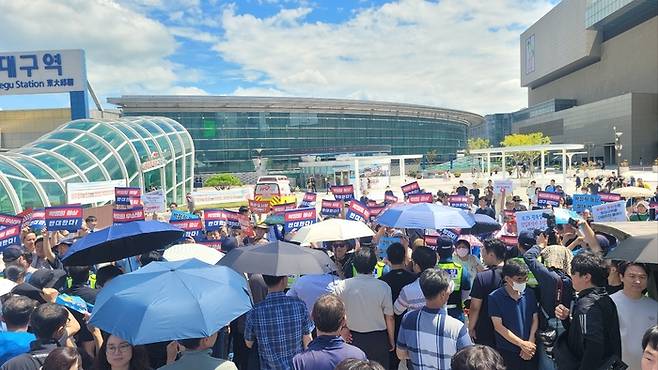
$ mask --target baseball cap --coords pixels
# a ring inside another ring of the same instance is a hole
[[[596,238],[600,246],[603,250],[608,250],[610,247],[610,240],[603,235],[599,234],[596,234]]]
[[[77,238],[75,237],[68,237],[61,240],[55,245],[53,247],[57,246],[58,245],[64,244],[69,246],[73,245]]]
[[[2,258],[4,263],[8,263],[12,262],[16,260],[23,255],[23,250],[17,247],[9,247],[4,250]]]
[[[221,248],[223,252],[227,253],[234,249],[238,247],[238,243],[236,238],[234,237],[228,237],[222,241]]]
[[[451,256],[454,248],[454,245],[453,240],[446,236],[440,236],[437,240],[437,245],[436,250],[439,255],[443,257]]]
[[[523,246],[524,247],[531,247],[535,245],[536,243],[536,237],[541,231],[537,229],[538,230],[525,230],[518,234],[518,244]]]
[[[46,300],[41,296],[42,291],[34,286],[28,283],[22,283],[15,286],[11,291],[11,293],[29,298],[34,300],[40,303],[46,303]]]
[[[31,276],[28,282],[33,286],[39,289],[46,288],[53,288],[58,289],[64,286],[66,282],[66,272],[62,270],[53,270],[41,269],[34,272]]]

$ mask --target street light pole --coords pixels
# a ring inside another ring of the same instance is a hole
[[[620,139],[623,134],[623,132],[617,131],[616,126],[613,126],[613,130],[615,137],[615,141],[614,145],[616,156],[615,161],[616,159],[617,169],[617,176],[620,176],[620,166],[621,162],[622,150],[623,146]]]

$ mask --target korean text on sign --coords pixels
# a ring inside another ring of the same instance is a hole
[[[394,195],[388,194],[386,195],[385,196],[385,202],[388,203],[397,203],[399,198]]]
[[[540,191],[537,194],[537,204],[541,206],[545,206],[550,205],[554,207],[560,206],[559,205],[560,199],[563,199],[562,198],[561,194],[552,192]]]
[[[599,205],[603,203],[599,194],[574,194],[572,197],[573,202],[572,205],[572,210],[576,212],[581,213],[585,210],[597,205]]]
[[[433,195],[430,193],[415,193],[417,194],[413,194],[409,195],[407,199],[409,203],[432,203],[433,201]]]
[[[370,212],[366,206],[355,200],[352,200],[350,203],[345,216],[345,219],[349,220],[353,220],[357,221],[366,222],[370,219]]]
[[[317,194],[315,193],[310,192],[306,192],[303,197],[302,201],[300,203],[299,208],[306,208],[315,207],[316,200],[317,198]]]
[[[414,194],[420,193],[421,190],[419,185],[417,181],[415,181],[401,186],[401,189],[404,195],[407,196]]]
[[[58,93],[76,91],[81,91],[85,89],[86,78],[84,66],[84,50],[49,50],[47,51],[16,52],[0,53],[0,95]]]
[[[202,227],[203,229],[203,224],[201,219],[190,219],[186,220],[178,220],[172,221],[169,223],[185,231],[184,237],[190,237],[195,238],[201,235]]]
[[[64,206],[49,207],[45,208],[45,212],[46,228],[50,231],[66,230],[69,231],[76,231],[81,228],[83,211],[81,205],[68,205]]]
[[[626,202],[622,200],[621,201],[606,203],[592,207],[592,214],[594,221],[599,222],[614,222],[627,221],[626,210]]]
[[[544,210],[533,210],[531,211],[524,211],[516,212],[515,214],[517,226],[517,233],[521,233],[523,231],[531,231],[535,229],[540,229],[542,230],[547,228],[547,219],[542,215],[548,211]]]
[[[255,214],[265,214],[269,212],[270,210],[270,205],[269,201],[268,201],[249,200],[248,202],[250,211]]]
[[[140,204],[141,200],[141,189],[136,187],[115,187],[115,205],[136,205]]]
[[[21,228],[19,224],[14,226],[8,227],[0,230],[0,252],[6,248],[12,245],[20,245],[20,238]]]
[[[598,194],[603,202],[607,202],[605,203],[611,202],[615,202],[621,200],[621,196],[620,194],[612,193],[608,193],[600,192]]]
[[[467,209],[469,208],[468,203],[468,198],[467,196],[459,195],[450,195],[448,199],[449,203],[450,206],[456,208]]]
[[[135,221],[142,221],[145,219],[144,208],[141,206],[137,206],[130,209],[113,209],[113,223],[125,223]]]
[[[316,212],[315,208],[307,208],[305,209],[301,209],[289,210],[284,213],[284,231],[287,233],[292,231],[297,230],[305,226],[310,225],[316,222]]]
[[[341,186],[333,186],[331,187],[331,191],[334,196],[335,200],[341,200],[345,201],[349,200],[354,199],[354,190],[353,185],[345,185]]]
[[[23,217],[16,216],[7,214],[0,214],[0,226],[11,226],[18,225],[22,224],[23,220]]]
[[[342,207],[342,202],[340,201],[322,200],[321,211],[321,215],[326,216],[337,216],[340,214]]]
[[[223,210],[214,210],[205,210],[203,214],[205,226],[205,231],[210,231],[217,230],[228,223],[228,217],[227,213]]]

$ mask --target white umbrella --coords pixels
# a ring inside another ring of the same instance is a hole
[[[307,244],[315,242],[347,240],[364,237],[373,236],[374,232],[363,222],[350,220],[332,218],[327,220],[300,228],[291,239],[291,241],[299,242],[303,244]]]
[[[165,250],[163,257],[168,261],[176,261],[194,258],[211,265],[215,265],[224,255],[224,254],[210,247],[200,244],[189,243],[187,244],[180,244],[174,245]]]
[[[615,193],[620,195],[625,198],[640,198],[651,197],[655,194],[652,190],[641,187],[637,187],[633,186],[634,187],[624,187],[615,189],[610,192]]]
[[[10,280],[6,279],[0,279],[0,296],[2,296],[10,292],[17,284],[14,282]]]

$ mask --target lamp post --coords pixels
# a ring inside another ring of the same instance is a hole
[[[621,162],[622,150],[623,146],[620,139],[623,134],[623,132],[617,131],[616,126],[613,126],[613,130],[615,137],[615,141],[614,146],[616,155],[617,173],[618,177],[620,174],[620,166]]]

